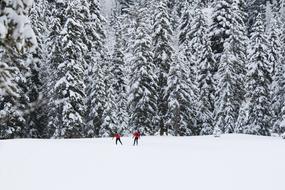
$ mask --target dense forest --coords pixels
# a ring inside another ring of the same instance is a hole
[[[173,135],[177,136],[210,135],[218,132],[263,135],[281,134],[285,132],[285,0],[279,0],[101,0],[6,0],[0,0],[0,139],[19,138],[79,138],[108,137],[117,132],[127,135],[138,129],[145,135]]]

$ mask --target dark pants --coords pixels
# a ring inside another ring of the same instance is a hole
[[[134,139],[134,145],[133,143],[134,147],[136,145],[138,145],[138,138],[136,136]]]
[[[117,137],[116,142],[116,146],[118,142],[119,141],[122,146],[122,143],[119,137],[118,139]]]

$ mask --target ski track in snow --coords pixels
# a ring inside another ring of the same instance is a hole
[[[114,189],[123,190],[218,190],[284,190],[285,152],[285,141],[279,138],[238,135],[225,135],[220,138],[215,138],[211,136],[203,137],[143,137],[138,147],[132,147],[132,138],[122,138],[124,146],[116,146],[111,138],[100,139],[68,140],[14,140],[0,141],[0,190],[7,190],[110,190]]]

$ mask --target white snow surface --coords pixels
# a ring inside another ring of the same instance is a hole
[[[14,140],[0,141],[0,190],[7,190],[110,190],[195,190],[284,190],[285,152],[285,140],[274,137],[263,137],[240,135],[223,135],[219,139],[212,136],[196,137],[143,137],[138,147],[133,147],[131,138],[127,137],[122,139],[124,146],[116,146],[111,138],[99,139],[69,140]]]

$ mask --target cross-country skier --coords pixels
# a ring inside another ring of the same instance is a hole
[[[139,131],[137,131],[133,133],[134,143],[133,142],[134,147],[136,145],[138,145],[138,139],[139,139],[141,135]]]
[[[121,136],[118,132],[116,133],[115,133],[113,138],[115,138],[116,142],[115,140],[116,144],[116,146],[119,141],[121,145],[123,145],[120,138],[121,138]]]

